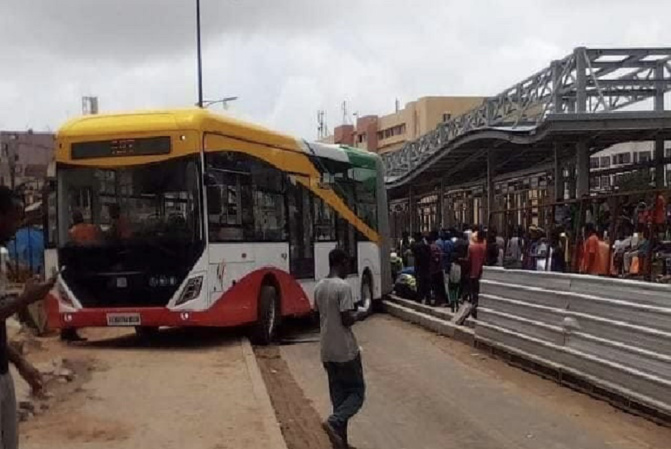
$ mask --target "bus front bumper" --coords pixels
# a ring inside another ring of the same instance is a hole
[[[165,308],[121,309],[108,308],[104,309],[82,309],[71,312],[65,311],[59,312],[55,328],[108,327],[133,327],[138,326],[157,327],[166,326],[170,327],[185,326],[206,326],[211,325],[206,312],[192,311],[173,311]]]

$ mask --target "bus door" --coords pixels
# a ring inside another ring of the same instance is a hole
[[[315,273],[313,222],[312,212],[313,210],[311,193],[300,184],[296,182],[294,177],[290,177],[287,189],[287,203],[289,234],[289,245],[290,273],[297,279],[314,279]]]

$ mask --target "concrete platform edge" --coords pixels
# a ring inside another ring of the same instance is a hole
[[[241,347],[247,369],[252,385],[253,392],[262,410],[264,424],[268,431],[271,442],[271,448],[276,449],[287,449],[287,447],[268,392],[250,342],[247,338],[241,338]]]

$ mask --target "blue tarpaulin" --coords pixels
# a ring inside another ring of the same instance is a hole
[[[42,229],[35,227],[24,227],[17,231],[13,240],[8,243],[6,247],[10,255],[11,263],[17,263],[26,268],[30,268],[32,272],[37,274],[41,273],[44,265],[44,238]]]

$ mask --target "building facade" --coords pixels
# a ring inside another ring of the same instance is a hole
[[[465,113],[478,106],[484,101],[484,97],[423,97],[417,100],[406,104],[404,108],[385,116],[369,115],[358,117],[354,126],[348,124],[339,126],[334,129],[334,134],[324,139],[325,142],[355,146],[364,149],[381,154],[400,149],[406,142],[414,140],[433,130],[441,123]]]
[[[24,200],[27,205],[35,203],[41,199],[41,194],[47,174],[47,168],[53,157],[55,141],[55,136],[51,133],[39,133],[30,131],[0,131],[0,185],[4,185],[14,189],[23,196]]]
[[[653,167],[655,142],[649,141],[642,141],[640,142],[628,142],[614,145],[593,155],[590,159],[590,191],[599,193],[617,190],[624,177],[636,170],[642,170],[649,175],[649,187],[654,186],[654,172],[647,167]],[[671,179],[671,142],[665,142],[665,154],[664,185],[669,186]]]

